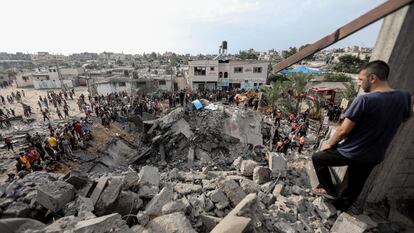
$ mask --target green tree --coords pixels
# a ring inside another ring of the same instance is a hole
[[[289,49],[287,50],[282,51],[282,55],[284,59],[285,57],[285,59],[291,56],[296,53],[297,53],[297,48],[295,47],[289,47]]]
[[[258,58],[257,54],[255,52],[251,51],[240,51],[238,56],[239,58],[244,60],[248,59],[252,59],[257,60]]]
[[[353,73],[358,73],[358,72],[360,68],[364,63],[364,61],[359,58],[359,57],[351,55],[345,55],[338,58],[339,62],[333,66],[333,70],[338,72]]]
[[[296,100],[296,107],[295,109],[297,113],[299,111],[299,107],[302,100],[305,95],[306,89],[306,87],[310,79],[312,79],[312,75],[301,73],[292,73],[287,76],[289,80],[291,89],[290,93],[292,97]]]
[[[346,83],[343,83],[346,88],[343,92],[342,90],[341,96],[349,101],[349,103],[353,103],[352,102],[356,97],[358,95],[358,91],[354,82],[350,82]]]
[[[324,81],[327,82],[348,82],[352,81],[352,78],[348,75],[341,73],[337,73],[329,72],[325,74],[324,75]]]

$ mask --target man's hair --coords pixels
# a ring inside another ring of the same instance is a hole
[[[380,80],[385,81],[388,79],[389,72],[390,70],[388,65],[386,62],[379,60],[375,60],[364,65],[361,69],[362,70],[366,70],[368,74],[375,74]]]

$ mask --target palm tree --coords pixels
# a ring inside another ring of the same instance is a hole
[[[312,79],[312,75],[308,74],[300,73],[293,73],[288,75],[289,81],[291,85],[291,93],[290,93],[296,100],[296,112],[300,111],[299,110],[299,107],[303,97],[304,96],[306,91],[306,87],[310,79]]]

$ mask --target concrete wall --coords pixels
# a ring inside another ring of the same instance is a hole
[[[115,82],[108,82],[106,83],[99,83],[95,84],[96,86],[96,90],[99,95],[106,95],[115,92],[120,92],[125,91],[129,94],[131,94],[131,83],[129,82],[125,82],[125,86],[120,86],[119,83]]]
[[[32,73],[23,72],[25,73],[21,73],[17,74],[16,79],[16,83],[17,87],[21,88],[26,87],[33,87],[33,80],[31,74]]]
[[[58,80],[33,80],[33,83],[34,89],[57,89],[62,88],[61,82]],[[62,83],[64,87],[69,88],[73,88],[74,86],[73,82],[70,80],[62,80]]]
[[[379,202],[385,199],[410,199],[414,198],[414,119],[412,116],[407,122],[403,123],[393,140],[387,151],[386,156],[384,161],[374,169],[360,197],[360,202]],[[414,4],[410,5],[385,18],[371,60],[381,59],[387,62],[390,66],[390,73],[389,80],[393,88],[406,90],[414,94],[414,80],[413,76],[414,70]]]

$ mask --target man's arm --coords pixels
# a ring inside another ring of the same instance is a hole
[[[345,138],[351,131],[355,125],[355,123],[349,119],[347,118],[345,118],[345,119],[340,127],[336,130],[335,134],[331,137],[328,143],[323,145],[322,150],[326,150],[331,148]]]

